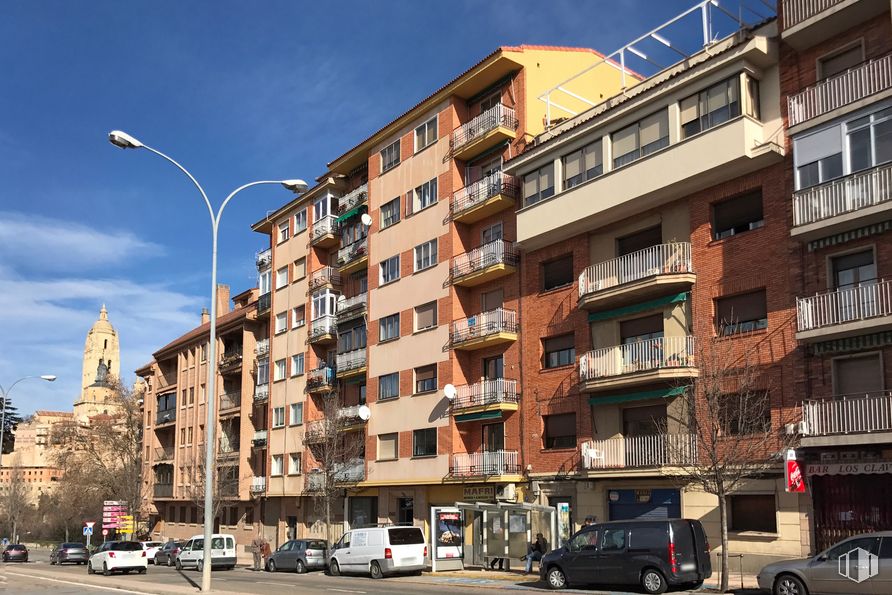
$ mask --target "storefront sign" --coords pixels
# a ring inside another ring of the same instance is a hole
[[[892,462],[886,461],[882,462],[845,463],[829,464],[813,464],[807,466],[806,470],[809,475],[843,475],[866,474],[885,474],[892,473]]]
[[[494,486],[465,486],[463,489],[463,502],[495,502],[495,490]]]
[[[805,493],[805,482],[799,465],[796,459],[796,454],[794,449],[788,449],[786,453],[785,470],[785,491],[792,493]]]
[[[434,515],[435,521],[435,529],[434,533],[435,545],[435,554],[437,559],[461,558],[463,546],[462,515],[461,511],[455,510],[436,510]]]

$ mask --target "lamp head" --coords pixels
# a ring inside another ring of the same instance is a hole
[[[54,375],[41,375],[40,378],[46,381],[51,382],[55,381],[57,377]]]
[[[294,179],[290,180],[283,180],[281,183],[283,187],[296,194],[301,194],[307,191],[308,185],[304,180],[298,179]]]
[[[108,140],[114,145],[123,149],[132,148],[139,148],[144,147],[142,143],[130,135],[120,130],[113,130],[108,135]]]

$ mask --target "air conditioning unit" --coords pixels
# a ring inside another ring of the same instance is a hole
[[[509,483],[502,486],[497,486],[495,492],[496,498],[498,501],[509,502],[516,502],[516,485],[513,483]]]
[[[801,421],[801,422],[785,424],[785,433],[788,435],[806,435],[808,432],[808,427],[806,421]]]
[[[798,426],[798,433],[802,435],[807,435],[809,432],[808,423],[805,421],[801,421],[797,424]]]

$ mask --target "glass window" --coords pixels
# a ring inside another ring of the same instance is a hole
[[[295,475],[301,473],[301,453],[293,453],[289,455],[289,474]]]
[[[314,225],[326,217],[330,214],[330,195],[326,194],[325,196],[316,200],[313,205],[314,215]]]
[[[757,291],[728,297],[716,298],[715,304],[717,333],[721,335],[728,335],[752,331],[767,328],[767,306],[766,293],[763,289]]]
[[[431,206],[437,202],[437,179],[434,178],[415,188],[413,206],[412,212],[417,212]]]
[[[296,376],[304,374],[305,368],[305,354],[301,353],[292,356],[291,361],[291,375]]]
[[[563,158],[564,190],[571,188],[585,181],[601,175],[603,171],[603,162],[602,141],[598,140],[568,155]]]
[[[602,529],[601,550],[604,551],[619,551],[625,549],[626,545],[626,532],[625,528],[620,528],[606,527]]]
[[[303,403],[295,403],[290,405],[290,425],[299,425],[303,424]]]
[[[892,160],[892,107],[851,121],[846,124],[846,128],[849,159],[849,173],[877,166]]]
[[[819,80],[826,79],[842,73],[851,68],[860,64],[864,60],[862,46],[858,44],[830,55],[819,59]]]
[[[279,428],[285,426],[285,409],[282,405],[282,407],[274,407],[272,411],[272,424],[273,428]]]
[[[415,152],[418,152],[434,143],[437,139],[437,115],[415,129]]]
[[[572,284],[574,280],[572,255],[567,255],[542,264],[542,290],[547,291],[559,287]]]
[[[398,458],[398,433],[390,433],[388,434],[382,434],[378,436],[378,460],[389,460]]]
[[[380,272],[380,284],[383,285],[394,281],[400,279],[400,256],[396,255],[381,262],[379,266]]]
[[[437,324],[437,302],[432,302],[415,307],[415,330],[418,331],[435,327]]]
[[[668,124],[668,110],[663,110],[645,118],[634,124],[618,131],[612,135],[614,162],[614,168],[620,167],[669,145]]]
[[[276,272],[276,289],[284,288],[288,283],[288,266],[280,268]]]
[[[737,197],[713,204],[713,236],[716,240],[759,228],[764,225],[762,197],[761,189]]]
[[[382,205],[381,210],[381,229],[384,229],[400,221],[400,217],[401,213],[400,208],[400,198],[398,197]]]
[[[302,327],[305,323],[305,306],[301,305],[292,309],[292,328]]]
[[[544,426],[543,442],[546,449],[561,448],[576,448],[576,417],[575,413],[564,413],[566,414],[549,415],[543,416]]]
[[[286,359],[280,359],[275,362],[274,369],[274,380],[278,381],[284,379],[286,375]]]
[[[579,533],[573,537],[570,543],[570,551],[593,551],[597,549],[598,539],[598,534],[597,530],[587,530]]]
[[[556,337],[543,339],[544,357],[543,368],[553,368],[575,364],[575,353],[574,336],[572,333]]]
[[[834,358],[832,362],[832,370],[833,390],[835,395],[842,395],[863,396],[878,392],[883,390],[884,382],[881,359],[879,353]]]
[[[276,315],[275,320],[275,334],[281,333],[285,331],[287,327],[287,312],[283,312]]]
[[[777,507],[774,494],[760,495],[734,495],[728,497],[729,529],[733,531],[755,531],[771,533],[777,533]]]
[[[257,363],[258,368],[257,371],[257,385],[263,385],[268,384],[269,380],[269,362],[268,358],[258,358]]]
[[[551,163],[535,171],[523,176],[523,187],[524,205],[529,206],[554,195],[554,164]]]
[[[437,368],[436,364],[415,368],[415,392],[418,393],[432,392],[437,390]]]
[[[629,537],[629,545],[630,549],[657,551],[661,548],[667,547],[669,542],[668,535],[668,523],[660,523],[662,524],[652,526],[635,524],[630,526]]]
[[[417,457],[428,456],[435,456],[437,453],[437,428],[426,428],[413,431],[413,456]]]
[[[400,141],[398,138],[394,143],[390,144],[381,151],[381,173],[385,172],[391,169],[400,163]]]
[[[719,401],[718,419],[722,435],[729,436],[735,436],[763,434],[771,431],[771,416],[770,397],[767,391],[754,390],[741,393],[731,393],[723,395]]]
[[[283,221],[278,226],[278,242],[280,243],[286,241],[289,237],[290,225],[290,221]]]
[[[503,226],[501,222],[499,222],[482,229],[481,235],[482,243],[485,244],[503,239]]]
[[[294,216],[294,221],[295,235],[307,229],[307,209],[305,208],[298,212]]]
[[[379,325],[379,341],[383,342],[393,339],[398,338],[400,334],[400,315],[398,313],[382,318]]]
[[[283,474],[283,455],[272,455],[271,462],[271,475],[275,476],[279,476]]]
[[[313,320],[316,320],[325,316],[334,315],[336,311],[336,303],[338,294],[327,289],[313,294],[311,300]]]
[[[391,398],[395,398],[399,396],[399,373],[392,373],[379,377],[379,399],[383,400]]]
[[[680,114],[683,139],[727,121],[740,115],[741,111],[739,88],[740,84],[739,76],[735,76],[682,100],[680,106]]]
[[[354,322],[354,326],[348,328],[344,327],[338,329],[338,353],[341,354],[356,350],[365,348],[367,343],[366,327],[362,321]]]
[[[437,240],[435,239],[415,247],[415,271],[417,272],[436,265],[437,263]]]
[[[271,280],[271,271],[265,271],[259,275],[258,281],[259,289],[259,293],[261,296],[266,294],[270,292]]]

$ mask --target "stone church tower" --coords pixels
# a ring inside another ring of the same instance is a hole
[[[76,418],[83,420],[90,416],[107,411],[106,403],[112,392],[110,380],[120,378],[120,352],[118,334],[109,321],[105,304],[100,311],[99,318],[93,325],[86,337],[83,360],[82,392],[79,399],[74,406],[74,414]]]

